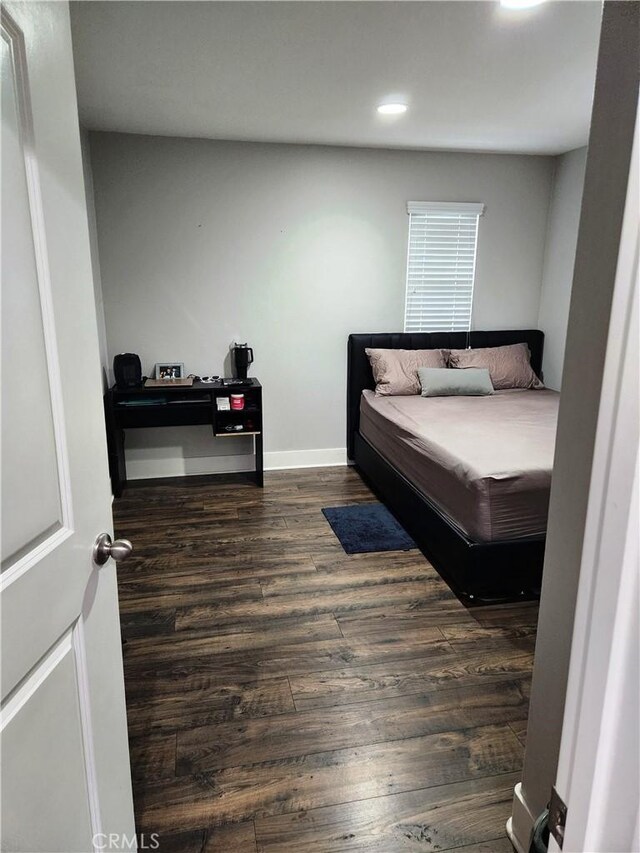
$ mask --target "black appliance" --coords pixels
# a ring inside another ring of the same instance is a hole
[[[234,344],[233,349],[233,355],[237,379],[246,379],[249,365],[254,361],[252,348],[245,343],[243,344]]]
[[[142,373],[140,357],[136,354],[130,353],[122,353],[114,356],[113,369],[116,385],[118,389],[127,389],[137,387],[142,384]]]

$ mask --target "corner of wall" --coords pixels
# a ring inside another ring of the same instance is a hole
[[[580,168],[580,157],[585,156],[586,146],[565,153],[555,158],[554,169],[547,219],[547,230],[545,240],[543,270],[538,313],[538,327],[545,333],[545,346],[543,369],[547,386],[559,391],[561,387],[569,308],[584,181],[584,162]]]
[[[561,154],[552,158],[552,169],[548,204],[546,218],[546,225],[545,238],[543,250],[543,259],[542,274],[539,291],[537,328],[541,330],[541,317],[543,302],[543,298],[549,260],[549,247],[552,230],[552,216],[557,186],[557,179]]]
[[[107,346],[107,339],[102,285],[99,256],[93,175],[91,160],[91,146],[89,132],[85,127],[80,126],[80,133],[81,151],[87,213],[95,305],[100,357],[102,370],[102,378],[103,390],[107,389],[111,383],[110,369]]]

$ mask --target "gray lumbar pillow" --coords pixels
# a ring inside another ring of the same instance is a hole
[[[489,395],[495,393],[488,368],[436,368],[422,367],[417,370],[422,390],[422,396],[428,397],[439,396],[474,396]]]

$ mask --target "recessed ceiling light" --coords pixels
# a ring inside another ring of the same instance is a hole
[[[377,108],[378,113],[385,115],[399,115],[405,113],[407,110],[407,105],[402,103],[387,103],[383,104],[380,104]]]
[[[500,3],[503,8],[518,10],[531,8],[540,5],[547,0],[500,0]]]

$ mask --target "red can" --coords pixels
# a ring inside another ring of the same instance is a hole
[[[244,394],[230,394],[230,406],[232,410],[243,410],[245,402],[244,398]]]

